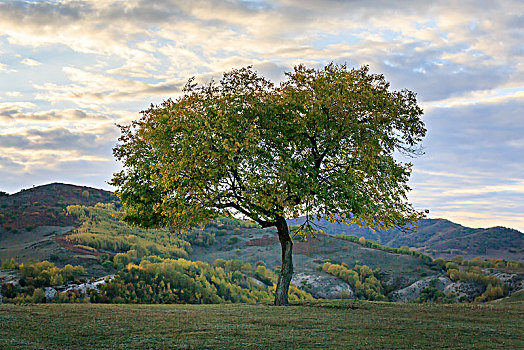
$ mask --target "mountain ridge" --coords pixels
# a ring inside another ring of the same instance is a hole
[[[327,234],[336,235],[340,234],[361,237],[373,240],[383,245],[394,247],[408,246],[431,256],[449,258],[457,255],[461,255],[467,258],[499,258],[519,260],[524,260],[524,234],[517,230],[500,226],[485,228],[470,228],[446,219],[421,219],[416,230],[409,231],[403,231],[399,229],[381,230],[372,231],[368,228],[361,228],[356,225],[349,225],[337,223],[332,223],[324,219],[310,221],[314,226],[324,230]],[[304,223],[304,217],[294,220],[287,220],[290,225],[299,225]]]
[[[386,231],[373,231],[368,228],[360,228],[356,225],[349,225],[332,223],[326,220],[313,221],[316,225],[327,233],[333,235],[341,234],[362,237],[376,241],[381,244],[394,247],[408,246],[434,257],[443,257],[447,258],[459,255],[469,258],[479,257],[484,258],[499,258],[519,260],[524,260],[524,234],[517,230],[500,226],[485,228],[470,228],[446,219],[424,219],[419,222],[419,227],[413,232],[407,232],[397,229]],[[65,208],[69,205],[82,205],[91,206],[97,203],[119,203],[118,197],[112,192],[91,187],[56,182],[22,190],[13,194],[0,196],[0,239],[2,231],[15,232],[22,229],[30,229],[40,226],[69,226],[74,225],[75,221],[74,217],[66,215]],[[289,225],[302,224],[304,217],[294,220],[288,220]]]

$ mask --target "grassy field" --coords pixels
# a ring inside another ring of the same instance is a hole
[[[47,349],[80,348],[272,348],[442,348],[472,349],[487,348],[524,349],[524,303],[520,302],[477,305],[427,305],[361,302],[353,301],[323,301],[285,307],[261,305],[119,305],[81,304],[0,305],[0,348],[43,348]]]

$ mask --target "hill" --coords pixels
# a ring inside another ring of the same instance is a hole
[[[54,183],[23,190],[11,195],[3,194],[0,198],[0,261],[12,258],[22,261],[26,261],[30,259],[43,260],[63,260],[70,263],[91,265],[92,256],[80,254],[78,249],[70,249],[60,237],[69,232],[80,223],[78,217],[67,214],[66,208],[70,205],[83,205],[92,206],[98,203],[117,203],[118,199],[113,193],[104,190],[81,186],[59,183]]]
[[[397,229],[386,231],[373,231],[367,228],[359,228],[358,226],[332,223],[325,220],[313,221],[319,228],[331,235],[344,234],[373,240],[387,246],[396,247],[409,246],[434,257],[450,258],[457,255],[462,255],[466,258],[498,258],[518,260],[524,260],[524,234],[516,230],[502,227],[495,227],[483,229],[469,228],[444,219],[424,219],[418,224],[418,229],[412,232],[403,232]],[[70,205],[92,206],[98,203],[118,203],[118,198],[111,192],[93,188],[59,183],[53,183],[24,190],[14,194],[0,196],[0,240],[4,240],[4,247],[12,245],[6,243],[5,239],[14,238],[11,234],[22,233],[16,236],[19,242],[33,243],[46,237],[55,230],[61,232],[65,229],[57,227],[70,227],[78,224],[76,216],[66,214],[66,207]],[[305,219],[301,218],[297,220],[288,220],[289,225],[301,224]],[[24,233],[34,231],[30,234]]]
[[[67,207],[67,215],[75,217],[78,225],[65,227],[42,227],[29,231],[21,230],[15,234],[11,233],[1,242],[7,249],[0,250],[0,261],[12,256],[18,261],[26,261],[30,258],[47,259],[59,264],[81,264],[92,274],[100,276],[125,266],[130,262],[140,261],[141,257],[154,255],[162,259],[173,259],[182,258],[214,264],[218,261],[241,261],[248,264],[254,273],[257,266],[262,265],[270,271],[277,269],[280,263],[280,246],[274,229],[262,229],[252,223],[240,220],[223,218],[208,224],[203,231],[196,229],[184,235],[173,235],[164,230],[144,230],[130,227],[117,220],[112,204],[98,204],[92,207],[76,205]],[[388,281],[389,289],[404,287],[426,276],[438,274],[441,269],[433,263],[408,254],[397,254],[367,247],[339,238],[319,233],[303,242],[296,236],[294,249],[295,271],[295,283],[317,296],[327,297],[352,296],[353,292],[344,281],[321,270],[326,262],[349,266],[362,265],[375,270],[377,278]],[[21,241],[27,237],[32,237],[33,241]],[[43,233],[46,228],[47,232],[41,238],[37,235]],[[266,276],[257,276],[264,281]],[[268,287],[274,282],[268,281]]]
[[[214,284],[223,301],[231,300],[231,296],[224,285],[239,291],[245,288],[246,300],[256,300],[249,293],[270,293],[280,267],[281,255],[279,242],[274,229],[263,229],[250,222],[228,218],[220,218],[206,225],[202,230],[196,229],[182,235],[175,235],[166,230],[145,230],[129,227],[117,219],[115,196],[109,192],[70,185],[52,184],[3,198],[7,210],[1,213],[19,228],[0,228],[0,261],[12,258],[19,262],[27,262],[32,259],[51,261],[60,267],[70,264],[83,266],[91,278],[115,274],[115,280],[101,290],[100,298],[93,296],[93,300],[122,301],[120,294],[106,295],[110,290],[122,288],[129,283],[133,284],[134,292],[123,297],[132,302],[145,300],[138,295],[150,285],[141,283],[142,279],[150,280],[152,276],[158,285],[151,286],[158,300],[183,300],[165,289],[166,285],[176,285],[175,281],[185,280],[188,285],[201,285],[203,289],[212,291]],[[307,293],[320,298],[361,298],[371,300],[392,300],[393,292],[404,289],[403,295],[408,294],[407,300],[416,299],[437,277],[443,280],[441,288],[456,288],[454,299],[464,296],[469,300],[487,297],[489,293],[499,297],[522,287],[518,283],[510,290],[498,282],[484,278],[480,270],[458,273],[459,266],[432,261],[430,257],[408,248],[390,248],[370,241],[355,239],[348,236],[339,237],[317,230],[305,238],[298,236],[294,237],[294,253],[295,271],[293,283]],[[325,229],[330,233],[350,232],[354,235],[360,235],[356,227],[326,224]],[[160,283],[155,276],[157,269],[176,269],[178,276]],[[32,222],[27,216],[36,198],[43,203]],[[482,285],[471,286],[472,293],[463,295],[457,288],[473,281],[481,281]],[[395,237],[386,236],[391,242],[414,239],[399,232]],[[435,235],[428,224],[421,236],[430,242]],[[49,288],[50,284],[45,277],[39,283],[37,275],[27,275],[40,286]],[[507,263],[494,261],[483,267],[508,267]],[[453,230],[440,229],[442,239],[453,236]],[[381,240],[380,232],[370,232],[372,239]],[[191,295],[188,300],[200,301],[202,294]],[[448,222],[436,221],[443,226],[457,225]],[[12,217],[12,213],[21,213],[22,218]],[[60,271],[50,267],[41,267],[56,272]],[[25,287],[14,294],[27,292]],[[430,298],[441,298],[436,294],[430,294]],[[489,291],[490,286],[501,290]],[[465,264],[460,270],[470,269]],[[49,211],[53,214],[54,222],[49,215]],[[198,263],[193,265],[186,260]]]
[[[406,246],[414,248],[431,256],[448,258],[459,255],[469,259],[479,257],[487,259],[492,258],[497,258],[519,260],[524,260],[524,234],[516,230],[502,227],[482,228],[469,228],[444,219],[424,219],[419,222],[417,230],[404,232],[398,229],[394,229],[386,231],[381,230],[373,231],[368,228],[360,228],[356,225],[349,225],[330,222],[326,220],[314,220],[313,224],[327,233],[333,235],[344,234],[373,240],[387,246],[396,247]],[[297,220],[289,220],[288,223],[294,225],[304,223],[304,217]]]
[[[52,261],[60,267],[66,264],[83,265],[90,275],[97,277],[116,272],[130,262],[140,263],[141,257],[154,255],[162,259],[175,259],[182,258],[214,264],[217,259],[242,261],[252,266],[252,271],[246,274],[255,276],[257,266],[263,264],[269,272],[257,277],[271,285],[274,270],[280,268],[280,246],[274,230],[260,228],[252,223],[240,220],[223,218],[207,225],[203,231],[195,230],[182,236],[173,235],[164,230],[144,230],[129,227],[115,218],[114,196],[109,192],[100,191],[88,196],[82,194],[87,189],[70,185],[53,184],[11,196],[7,213],[28,213],[26,209],[34,198],[48,204],[47,211],[55,213],[56,222],[40,221],[44,226],[26,226],[30,221],[26,219],[11,220],[21,228],[2,231],[0,237],[0,261],[12,258],[22,263],[31,259]],[[440,273],[440,268],[414,256],[367,248],[355,243],[324,234],[318,234],[304,242],[296,236],[294,253],[295,267],[294,283],[319,297],[353,297],[356,290],[351,289],[346,282],[321,269],[326,262],[351,266],[364,266],[376,271],[361,278],[365,279],[372,276],[388,282],[387,290],[379,290],[381,296],[391,290],[404,287],[424,277]],[[95,196],[106,202],[94,205],[80,205]],[[42,220],[47,220],[48,215],[44,215]]]
[[[59,183],[54,183],[23,190],[15,194],[0,196],[0,224],[5,231],[16,231],[22,229],[30,229],[41,226],[69,226],[73,225],[75,221],[74,217],[65,215],[65,208],[69,205],[75,205],[73,204],[92,206],[98,203],[107,203],[119,200],[113,193],[104,190],[81,186]]]

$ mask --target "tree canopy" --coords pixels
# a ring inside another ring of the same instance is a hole
[[[292,243],[285,220],[303,215],[316,218],[320,217],[382,229],[402,226],[422,217],[407,200],[411,164],[394,159],[395,151],[413,155],[426,132],[415,94],[409,90],[391,91],[383,75],[371,74],[368,67],[349,69],[344,65],[331,64],[321,69],[311,69],[301,65],[286,75],[286,80],[276,87],[249,67],[227,72],[220,81],[198,86],[192,79],[186,84],[183,95],[175,100],[168,100],[143,112],[141,118],[130,125],[121,127],[120,143],[114,149],[115,158],[123,162],[124,170],[114,175],[112,181],[123,204],[122,217],[126,222],[144,227],[166,226],[177,230],[188,229],[220,215],[244,215],[264,227],[276,226],[283,250],[282,276],[292,275],[291,251]],[[283,291],[286,295],[289,282],[284,281]],[[287,296],[283,296],[277,304],[287,303]]]

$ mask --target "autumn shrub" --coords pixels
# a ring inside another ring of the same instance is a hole
[[[322,271],[338,277],[345,281],[352,287],[355,297],[359,299],[374,300],[388,300],[384,295],[384,288],[380,280],[380,275],[378,270],[374,270],[365,265],[359,265],[357,264],[351,269],[341,264],[334,264],[326,261],[322,266]]]
[[[11,260],[6,260],[2,262],[1,267],[1,269],[8,270],[18,270],[19,268],[19,263],[17,263],[14,259],[14,258],[9,259]]]

